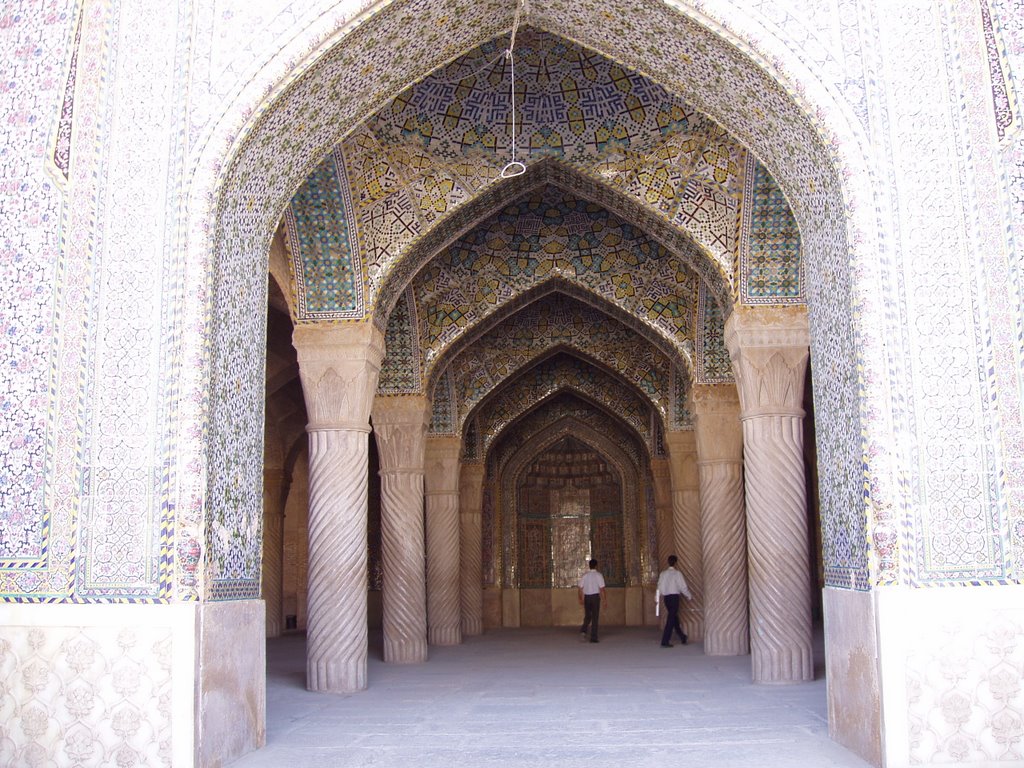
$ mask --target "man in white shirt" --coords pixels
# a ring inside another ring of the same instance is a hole
[[[585,640],[589,624],[590,630],[590,643],[598,643],[598,623],[600,608],[606,601],[605,582],[601,573],[597,569],[597,560],[592,558],[589,562],[589,570],[580,578],[578,588],[578,596],[580,604],[584,607],[584,618],[580,633]]]
[[[661,642],[661,647],[672,647],[671,638],[673,630],[677,633],[682,644],[686,644],[687,636],[683,631],[679,622],[678,613],[681,595],[691,600],[691,594],[682,573],[674,567],[678,560],[674,554],[668,557],[668,567],[660,573],[657,587],[656,604],[660,596],[664,601],[666,610],[666,620]]]

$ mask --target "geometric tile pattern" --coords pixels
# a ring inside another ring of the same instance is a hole
[[[687,359],[693,344],[693,308],[696,303],[698,278],[684,263],[627,223],[596,206],[550,187],[506,208],[439,254],[415,277],[414,290],[420,325],[420,343],[428,376],[432,364],[471,327],[517,297],[554,279],[565,281],[636,316],[646,326]]]
[[[748,191],[744,196],[743,223],[740,252],[740,297],[743,304],[795,304],[803,302],[802,273],[800,262],[800,237],[796,221],[780,188],[760,163],[750,157],[753,172],[747,175]]]
[[[717,125],[646,78],[549,33],[525,27],[517,35],[517,127],[521,159],[532,163],[547,157],[569,165],[616,188],[693,237],[732,283],[737,251],[740,203],[743,195],[746,151]],[[495,180],[510,154],[507,63],[502,53],[505,40],[500,38],[476,48],[398,95],[343,142],[334,154],[343,160],[351,188],[352,209],[338,207],[334,214],[349,217],[334,230],[358,230],[359,247],[349,246],[365,258],[364,284],[369,307],[376,301],[382,281],[416,239]],[[308,189],[321,181],[311,176],[299,196],[319,198],[332,196]],[[300,300],[298,320],[311,319]],[[302,288],[317,292],[308,279]]]
[[[493,390],[535,361],[560,349],[571,349],[575,355],[600,364],[638,388],[665,419],[667,414],[671,365],[668,358],[650,343],[646,343],[633,331],[602,312],[570,297],[556,294],[519,311],[477,340],[455,357],[445,370],[454,384],[458,415],[455,430],[460,431],[473,409]]]
[[[482,438],[485,451],[511,425],[542,402],[558,392],[567,391],[578,393],[609,413],[614,413],[633,430],[650,450],[653,438],[651,409],[647,401],[636,389],[585,361],[565,353],[561,353],[540,362],[493,392],[481,407],[481,415],[477,422]]]
[[[415,313],[415,304],[411,290],[407,290],[398,301],[389,317],[385,337],[385,355],[383,359],[379,376],[378,394],[414,394],[422,391],[419,343]]]
[[[697,331],[695,384],[712,384],[734,381],[730,357],[724,341],[724,315],[717,302],[702,284],[697,307]]]
[[[364,316],[362,270],[359,250],[351,248],[350,233],[352,204],[344,166],[335,154],[330,154],[313,172],[294,197],[284,216],[294,271],[298,317],[308,320],[358,319]]]

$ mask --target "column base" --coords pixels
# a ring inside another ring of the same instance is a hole
[[[749,639],[745,633],[741,636],[736,634],[707,631],[704,638],[704,654],[710,656],[740,656],[749,654]]]
[[[423,641],[390,641],[385,637],[384,644],[384,662],[395,664],[411,664],[425,662],[428,657],[427,643]]]
[[[307,690],[326,693],[353,693],[365,690],[367,686],[367,659],[365,653],[358,657],[345,659],[333,658],[307,659]]]
[[[457,645],[462,642],[461,629],[457,626],[453,627],[432,627],[428,628],[428,641],[430,645],[445,646]]]

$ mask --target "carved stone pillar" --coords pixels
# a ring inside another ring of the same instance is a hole
[[[263,471],[263,500],[264,504],[263,541],[262,593],[266,608],[266,637],[277,637],[281,635],[283,622],[283,545],[284,505],[287,494],[287,484],[282,467],[267,467]]]
[[[692,392],[696,418],[696,436],[700,489],[705,607],[705,628],[704,647],[706,655],[746,655],[749,651],[747,547],[743,478],[743,445],[738,392],[733,384],[695,386]]]
[[[383,617],[384,661],[396,663],[415,663],[427,660],[427,650],[423,505],[423,472],[426,435],[430,417],[429,403],[424,396],[383,396],[374,401],[372,416],[380,460],[381,494],[381,528],[383,575]]]
[[[433,645],[455,645],[461,643],[460,569],[459,462],[461,451],[461,439],[453,437],[428,437],[425,463],[426,473],[426,531],[428,640]]]
[[[367,492],[369,416],[383,354],[383,334],[369,322],[330,326],[298,325],[293,334],[309,421],[309,578],[307,644],[307,688],[316,691],[351,692],[366,689],[367,645]]]
[[[653,459],[651,463],[655,509],[655,522],[658,547],[656,554],[657,562],[654,572],[660,572],[665,566],[668,556],[675,552],[675,543],[673,517],[671,473],[668,459]]]
[[[726,322],[726,340],[739,390],[744,442],[752,664],[754,682],[793,682],[813,679],[810,594],[809,551],[803,453],[803,387],[808,355],[809,334],[803,308],[765,309],[737,308]]]
[[[481,635],[483,628],[482,514],[483,488],[485,467],[481,462],[462,465],[459,482],[460,486],[461,624],[463,636]]]
[[[679,559],[678,566],[686,580],[692,595],[692,600],[681,600],[680,611],[680,620],[686,634],[696,642],[704,639],[704,588],[702,552],[699,487],[695,436],[692,430],[667,432],[665,437],[669,453],[672,487],[672,503],[674,542],[674,552]],[[663,560],[658,570],[667,567],[667,563]]]

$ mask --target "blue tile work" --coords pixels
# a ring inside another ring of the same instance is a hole
[[[752,160],[753,173],[748,175],[748,192],[745,197],[740,253],[740,302],[747,304],[771,304],[778,305],[803,303],[803,274],[800,257],[800,235],[796,221],[784,195],[776,182],[761,164]]]
[[[524,28],[517,38],[517,105],[520,158],[531,164],[551,157],[615,188],[694,238],[731,283],[734,274],[747,151],[711,120],[643,76],[547,32]],[[351,251],[365,255],[363,280],[368,308],[374,305],[381,285],[409,247],[438,222],[499,178],[499,172],[510,156],[508,73],[502,51],[506,41],[500,38],[472,50],[398,95],[343,142],[335,156],[343,157],[351,187],[351,205],[340,211],[348,220],[335,229],[358,231],[358,247],[348,242]],[[313,319],[303,313],[313,302],[300,303],[299,319]],[[340,253],[343,238],[337,237],[333,244]],[[305,197],[323,197],[306,190]],[[321,183],[312,176],[307,185]]]
[[[386,352],[380,370],[378,386],[378,394],[415,394],[422,391],[419,340],[416,330],[415,303],[410,289],[403,293],[389,317],[385,335]]]
[[[307,320],[360,319],[365,313],[362,273],[359,251],[353,245],[350,229],[353,212],[344,164],[337,153],[332,153],[313,172],[294,196],[284,215],[289,247],[293,257],[298,317]]]
[[[618,374],[636,386],[665,419],[668,413],[671,362],[663,352],[632,329],[592,306],[560,293],[555,293],[524,307],[460,351],[445,368],[454,383],[457,405],[457,432],[477,404],[493,390],[538,359],[559,349],[570,349]]]
[[[507,207],[440,253],[416,278],[414,286],[426,370],[473,325],[495,313],[497,309],[527,291],[557,279],[590,293],[638,318],[649,330],[688,357],[693,337],[693,308],[696,303],[699,280],[686,264],[634,226],[608,213],[605,209],[552,187],[547,187]]]
[[[697,317],[696,372],[695,379],[697,384],[710,384],[734,381],[729,354],[724,341],[724,314],[717,303],[702,284],[698,302]]]

